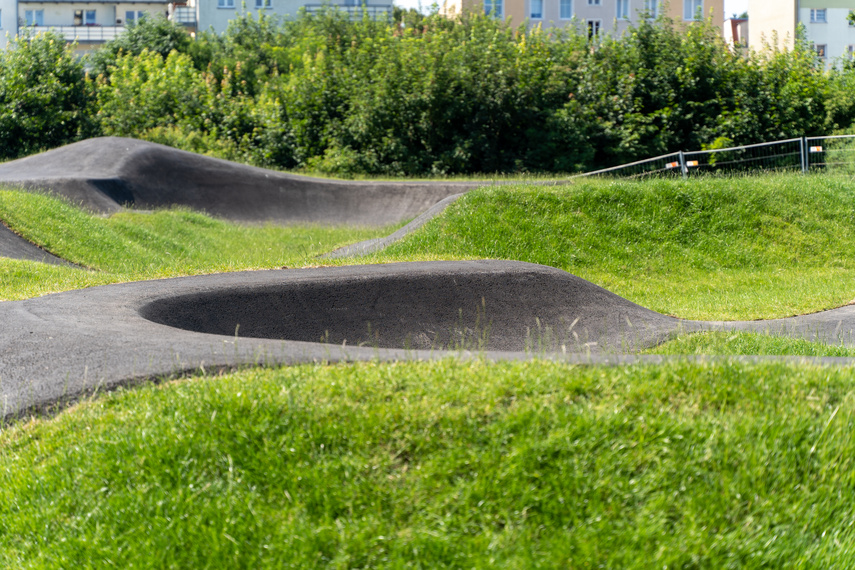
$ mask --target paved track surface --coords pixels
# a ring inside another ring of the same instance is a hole
[[[851,344],[855,327],[855,306],[815,315],[767,322],[727,323],[683,321],[650,311],[568,273],[543,266],[507,261],[454,261],[234,273],[112,285],[62,293],[23,301],[0,303],[0,398],[4,418],[133,381],[195,370],[246,365],[328,361],[421,359],[478,354],[490,359],[520,359],[543,355],[575,362],[620,363],[629,361],[662,362],[662,357],[634,357],[625,355],[660,342],[677,330],[729,329],[758,330],[829,340],[839,339]],[[827,359],[835,364],[847,359]]]
[[[0,184],[55,193],[96,212],[108,214],[126,207],[145,209],[180,205],[239,222],[314,223],[382,226],[401,222],[415,217],[446,197],[466,191],[484,184],[476,182],[381,182],[339,181],[299,176],[253,167],[182,151],[158,144],[126,138],[103,137],[91,139],[0,165]]]
[[[388,236],[363,241],[336,249],[323,257],[328,258],[340,258],[367,255],[381,250],[402,239],[407,235],[418,229],[445,209],[452,203],[461,197],[463,193],[447,197],[434,205],[404,226]]]

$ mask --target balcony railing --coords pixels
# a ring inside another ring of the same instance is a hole
[[[325,9],[336,9],[348,13],[351,18],[361,18],[364,12],[368,14],[369,18],[375,19],[386,18],[390,16],[392,11],[392,3],[383,5],[353,5],[333,4],[327,3],[325,4],[304,4],[306,11],[311,14],[319,12]]]
[[[175,23],[187,26],[197,26],[196,13],[196,8],[191,6],[175,6],[169,15],[169,19]]]
[[[122,26],[55,26],[47,25],[45,26],[32,26],[20,29],[19,33],[26,30],[36,33],[50,30],[57,32],[62,35],[65,40],[69,42],[76,41],[82,43],[98,43],[113,40],[127,29]]]

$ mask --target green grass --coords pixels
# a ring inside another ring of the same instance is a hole
[[[545,362],[509,363],[445,360],[440,362],[289,367],[204,376],[99,395],[49,417],[18,420],[0,428],[0,568],[404,567],[586,568],[850,567],[855,563],[855,377],[852,368],[801,365],[673,362],[659,366],[577,367]],[[479,257],[517,259],[561,267],[658,311],[687,317],[724,319],[782,316],[840,305],[855,298],[855,187],[847,177],[770,176],[750,178],[633,182],[584,181],[553,189],[518,185],[473,192],[415,234],[386,251],[358,262]],[[218,271],[316,264],[316,254],[391,231],[348,228],[240,226],[181,210],[94,217],[53,198],[0,191],[0,217],[25,236],[91,271],[0,259],[0,298],[13,299],[110,282]],[[745,332],[680,336],[654,353],[851,355],[848,349]]]
[[[708,332],[680,335],[676,338],[645,352],[652,354],[685,355],[781,355],[831,357],[855,357],[855,349],[841,344],[829,344],[766,334],[742,332]]]
[[[0,299],[7,300],[26,298],[53,292],[108,283],[195,274],[309,265],[318,263],[316,256],[342,245],[387,234],[393,228],[364,228],[299,225],[285,227],[272,225],[256,226],[239,225],[182,209],[162,210],[151,213],[123,212],[106,218],[92,215],[56,198],[24,192],[0,191],[0,219],[16,232],[60,257],[74,262],[91,270],[53,266],[37,263],[0,258]]]
[[[505,186],[472,191],[419,231],[364,261],[385,261],[448,258],[489,258],[521,260],[558,267],[587,279],[637,303],[663,313],[694,319],[743,319],[772,318],[817,311],[845,304],[855,297],[855,184],[850,177],[772,175],[740,178],[703,178],[686,180],[608,181],[587,180],[559,187]]]
[[[851,369],[767,364],[676,364],[617,368],[575,367],[541,362],[493,364],[448,360],[422,364],[368,364],[255,370],[112,393],[84,403],[50,420],[34,420],[5,429],[0,436],[0,561],[3,568],[402,567],[611,567],[615,568],[850,567],[855,561],[855,493],[855,388]]]

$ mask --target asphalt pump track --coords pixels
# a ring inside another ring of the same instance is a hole
[[[90,393],[153,378],[243,366],[367,360],[414,360],[453,356],[495,360],[545,357],[580,363],[662,362],[662,356],[638,356],[637,351],[656,345],[679,331],[722,330],[758,331],[853,345],[855,306],[810,315],[770,321],[728,322],[685,321],[653,312],[562,270],[515,261],[449,261],[288,270],[254,271],[118,284],[60,293],[22,301],[0,303],[0,407],[4,419],[40,409]],[[138,178],[126,176],[131,160],[117,171],[80,150],[95,143],[88,141],[0,166],[0,182],[25,182],[23,187],[60,194],[106,213],[125,206],[148,207],[175,204],[196,207],[212,199],[218,206],[197,209],[243,221],[282,221],[325,216],[330,223],[346,215],[346,206],[330,205],[331,213],[313,212],[324,209],[304,179],[290,188],[290,176],[279,173],[281,186],[265,186],[259,181],[272,173],[219,161],[212,167],[229,180],[228,168],[245,169],[263,188],[245,188],[246,196],[230,196],[227,187],[214,188],[203,181],[187,191],[196,198],[182,198],[180,183],[169,189],[168,178],[159,181],[157,172],[196,169],[196,176],[220,176],[205,169],[212,159],[127,139],[95,139],[102,151],[105,142],[128,145],[141,161],[150,161],[150,176],[138,168]],[[370,184],[337,188],[325,196],[343,195],[361,223],[386,223],[396,216],[408,217],[419,208],[427,209],[460,192],[460,187],[440,184],[430,199],[419,196],[416,187]],[[99,178],[74,177],[70,159],[59,151],[70,149],[102,169]],[[371,217],[369,209],[358,214],[361,194],[369,202],[402,195],[401,203]],[[123,187],[133,199],[123,201],[103,190]],[[850,363],[850,359],[818,359],[825,362]],[[25,164],[40,176],[27,178]],[[52,156],[44,165],[36,159]]]

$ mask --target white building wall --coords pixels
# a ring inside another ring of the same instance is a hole
[[[8,42],[16,36],[17,32],[17,21],[16,10],[17,0],[0,0],[0,49],[6,49]]]
[[[849,54],[849,46],[855,46],[855,27],[850,26],[847,20],[847,16],[851,10],[847,8],[826,8],[826,22],[811,22],[811,8],[800,8],[799,13],[799,19],[805,26],[808,40],[816,46],[825,46],[825,58],[828,65],[832,65],[835,59]]]
[[[299,0],[270,0],[270,7],[256,7],[258,0],[247,0],[245,10],[242,0],[197,0],[198,12],[198,19],[197,30],[202,31],[212,30],[217,33],[223,33],[228,26],[229,21],[233,19],[239,14],[253,13],[257,18],[259,14],[276,15],[283,17],[295,17],[301,8],[307,3]],[[262,4],[267,0],[261,0]],[[229,1],[233,5],[228,5]],[[320,0],[316,3],[321,4]]]

